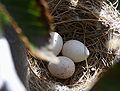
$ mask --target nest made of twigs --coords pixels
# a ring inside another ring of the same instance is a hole
[[[90,89],[95,81],[99,78],[102,73],[102,72],[106,71],[109,67],[115,63],[115,56],[113,52],[109,50],[109,49],[106,45],[113,36],[113,33],[119,30],[120,23],[119,22],[120,20],[119,13],[113,5],[109,0],[49,0],[48,2],[50,9],[50,14],[54,17],[54,21],[53,26],[55,26],[55,31],[57,31],[62,37],[64,41],[64,42],[71,39],[75,39],[80,41],[84,43],[90,51],[90,55],[87,60],[84,61],[79,63],[76,63],[76,70],[74,74],[71,78],[63,80],[57,78],[51,75],[47,68],[47,62],[43,61],[40,61],[40,60],[33,57],[29,54],[30,66],[32,70],[30,70],[30,74],[29,83],[31,91],[80,91],[86,89]]]

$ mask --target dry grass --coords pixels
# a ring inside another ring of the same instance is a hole
[[[105,71],[112,65],[116,63],[115,58],[115,53],[118,47],[117,45],[116,49],[115,47],[113,52],[112,47],[109,42],[111,39],[119,34],[120,22],[120,16],[118,11],[114,8],[112,3],[107,0],[49,0],[48,5],[49,3],[50,10],[50,14],[55,17],[54,18],[54,22],[52,26],[54,26],[56,31],[63,37],[64,42],[71,39],[75,39],[80,41],[84,43],[90,51],[90,55],[89,58],[84,61],[80,63],[76,63],[76,70],[74,74],[71,78],[64,80],[58,79],[52,76],[49,72],[47,68],[47,62],[41,61],[40,61],[29,54],[30,66],[31,69],[30,74],[30,81],[29,79],[30,87],[31,91],[80,91],[87,90],[87,91],[91,88],[93,84],[102,74]],[[105,45],[108,44],[108,46]]]

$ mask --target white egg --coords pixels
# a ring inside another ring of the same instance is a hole
[[[71,59],[75,62],[80,62],[88,58],[89,54],[90,54],[88,49],[87,48],[82,42],[75,40],[70,40],[68,41],[63,45],[62,54],[63,55]]]
[[[50,43],[52,47],[52,50],[55,55],[58,55],[60,52],[62,48],[63,44],[63,40],[61,36],[56,32],[51,32],[50,34],[51,38],[50,39]]]
[[[59,58],[60,62],[57,64],[50,63],[48,64],[48,68],[51,74],[58,78],[62,79],[66,79],[70,77],[74,74],[75,70],[75,66],[74,62],[70,59],[66,57],[62,56],[57,57]]]

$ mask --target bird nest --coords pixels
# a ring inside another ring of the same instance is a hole
[[[31,55],[30,54],[28,55],[30,64],[30,69],[29,86],[31,91],[76,91],[89,90],[94,84],[99,77],[101,77],[101,74],[107,70],[107,68],[108,68],[117,62],[116,58],[116,54],[118,46],[116,44],[118,43],[113,43],[111,40],[117,36],[119,35],[120,21],[119,13],[114,6],[109,0],[48,0],[48,4],[50,9],[50,13],[54,18],[54,23],[51,25],[55,27],[55,31],[57,31],[62,37],[64,41],[64,42],[71,39],[79,40],[80,41],[86,45],[90,52],[90,55],[87,60],[75,64],[76,68],[75,72],[73,76],[67,79],[62,80],[55,77],[51,75],[47,68],[47,62],[39,60],[40,59],[35,58]]]

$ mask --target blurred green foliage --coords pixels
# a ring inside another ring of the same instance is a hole
[[[46,27],[45,23],[44,25],[44,20],[43,20],[45,16],[42,16],[41,13],[41,9],[39,5],[37,4],[37,0],[0,0],[0,4],[1,2],[6,8],[10,14],[17,23],[19,27],[20,27],[31,43],[33,45],[37,47],[40,47],[41,45],[41,44],[40,40],[43,39],[44,39],[44,42],[43,43],[47,41],[48,33],[48,27]]]
[[[108,72],[104,74],[104,75],[95,85],[90,91],[120,91],[120,63],[119,63],[114,66],[115,67],[110,68]]]
[[[0,10],[0,26],[3,24],[9,23],[9,19],[6,15],[5,13]]]

